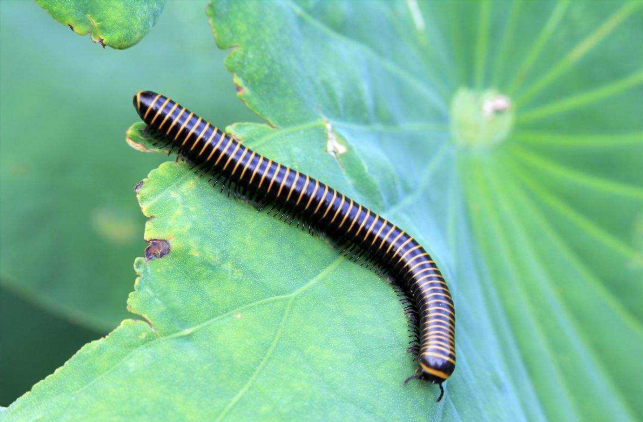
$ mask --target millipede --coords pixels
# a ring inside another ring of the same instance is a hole
[[[455,308],[447,284],[433,259],[415,239],[394,224],[324,183],[254,152],[239,141],[167,97],[150,91],[140,91],[134,97],[134,105],[152,137],[170,147],[170,154],[176,147],[178,156],[193,166],[201,174],[209,174],[218,180],[223,178],[227,187],[256,202],[261,210],[269,204],[289,217],[291,223],[295,218],[311,231],[323,234],[333,241],[352,257],[361,258],[387,275],[404,299],[405,310],[411,321],[412,341],[409,349],[418,364],[415,373],[405,380],[418,379],[438,384],[440,388],[439,402],[444,394],[442,383],[450,377],[455,368]]]

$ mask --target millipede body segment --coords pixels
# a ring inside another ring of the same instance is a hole
[[[157,138],[177,149],[180,156],[192,163],[204,172],[223,177],[249,196],[277,206],[312,226],[336,242],[349,246],[388,273],[406,296],[413,314],[416,341],[409,350],[413,352],[419,365],[415,374],[410,377],[441,384],[451,375],[455,367],[455,313],[453,301],[443,277],[432,258],[418,242],[398,227],[334,189],[298,171],[275,162],[256,153],[230,136],[165,96],[148,91],[141,91],[134,96],[134,104],[140,116]]]

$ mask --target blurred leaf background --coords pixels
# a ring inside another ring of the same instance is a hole
[[[138,117],[130,103],[135,91],[155,88],[209,112],[215,124],[257,119],[236,97],[232,78],[223,65],[224,53],[216,47],[204,13],[207,1],[168,2],[161,18],[145,39],[129,50],[104,49],[55,21],[33,1],[3,0],[0,4],[0,228],[0,405],[7,405],[63,363],[84,344],[107,333],[128,315],[125,302],[136,278],[132,266],[135,257],[142,255],[144,221],[132,189],[164,157],[137,153],[122,142],[127,126]]]

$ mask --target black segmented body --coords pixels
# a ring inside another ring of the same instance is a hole
[[[440,384],[451,375],[455,367],[455,314],[453,302],[446,284],[438,268],[427,252],[410,235],[378,215],[332,188],[308,176],[261,156],[170,99],[152,92],[145,91],[135,94],[134,104],[141,117],[151,129],[174,147],[178,147],[180,155],[211,173],[223,176],[240,188],[288,210],[319,229],[333,239],[356,246],[372,260],[386,270],[399,284],[408,297],[416,313],[418,343],[412,350],[417,353],[418,370],[413,377]]]

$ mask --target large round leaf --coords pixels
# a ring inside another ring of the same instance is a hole
[[[272,125],[237,125],[231,130],[256,150],[331,184],[405,228],[430,250],[449,279],[456,305],[458,365],[443,402],[434,404],[435,387],[400,383],[415,367],[404,350],[405,324],[400,305],[385,281],[339,255],[326,243],[216,192],[184,164],[168,163],[153,171],[138,192],[144,214],[155,217],[146,225],[147,258],[136,261],[139,278],[129,306],[151,323],[126,321],[105,340],[87,345],[69,363],[9,409],[9,419],[49,418],[88,419],[343,419],[425,420],[429,418],[522,420],[629,420],[643,414],[640,398],[643,346],[640,303],[643,287],[641,217],[643,209],[642,70],[642,2],[577,3],[272,2],[215,2],[208,10],[220,47],[234,48],[227,61],[243,100]],[[141,143],[140,124],[130,131],[130,140]]]

